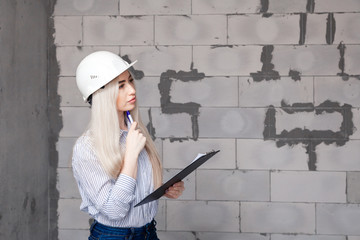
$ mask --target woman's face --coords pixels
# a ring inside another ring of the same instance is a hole
[[[135,108],[136,98],[136,92],[134,84],[134,81],[131,75],[128,71],[126,71],[121,74],[114,80],[118,82],[118,94],[116,102],[117,110],[120,111],[124,112],[125,111],[129,111]]]

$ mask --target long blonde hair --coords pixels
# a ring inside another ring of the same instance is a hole
[[[116,105],[116,101],[118,94],[118,82],[113,80],[103,88],[96,91],[92,96],[91,119],[89,128],[93,139],[96,153],[101,164],[107,173],[113,178],[117,178],[120,173],[122,167],[124,154],[124,149],[121,149],[120,144],[120,130],[118,112]],[[149,156],[150,161],[152,165],[154,187],[156,188],[162,185],[162,169],[159,155],[158,154],[154,143],[146,128],[143,124],[140,117],[137,102],[135,108],[130,112],[134,121],[138,122],[138,127],[146,138],[145,149]]]

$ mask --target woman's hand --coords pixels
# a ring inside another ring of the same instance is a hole
[[[125,174],[135,179],[136,179],[137,171],[137,163],[138,157],[141,151],[144,147],[146,142],[146,137],[141,133],[139,129],[136,129],[137,125],[137,122],[133,122],[129,130],[126,140],[126,150],[121,171],[122,174]]]
[[[180,197],[185,189],[184,187],[184,183],[185,182],[182,181],[178,182],[173,185],[166,190],[165,196],[169,198],[176,199]]]
[[[139,129],[136,129],[137,125],[137,122],[133,122],[129,130],[126,140],[126,152],[128,155],[132,155],[137,158],[139,154],[144,147],[146,142],[146,137],[141,133]]]

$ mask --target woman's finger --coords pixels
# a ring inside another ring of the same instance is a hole
[[[183,191],[184,189],[184,183],[182,180],[181,182],[175,183],[172,187],[176,188],[175,189]]]
[[[172,191],[170,191],[166,193],[166,196],[169,198],[174,198],[175,199],[179,197],[179,196],[176,192]]]
[[[137,122],[133,122],[130,127],[130,131],[134,131],[135,130],[137,126]]]
[[[168,188],[165,194],[166,197],[175,199],[179,198],[182,194],[185,188],[184,187],[184,183],[185,182],[181,181],[174,184],[174,185]]]
[[[184,187],[184,183],[185,182],[181,181],[176,183],[172,186],[177,187]]]
[[[178,189],[172,188],[167,192],[167,193],[172,196],[172,197],[177,198],[182,194],[182,191]]]

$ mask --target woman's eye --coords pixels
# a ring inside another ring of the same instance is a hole
[[[124,84],[123,84],[119,86],[119,89],[124,87]]]

